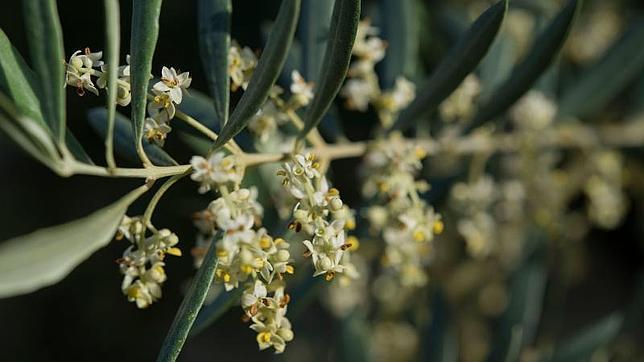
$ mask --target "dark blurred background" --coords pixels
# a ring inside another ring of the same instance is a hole
[[[190,256],[168,260],[167,268],[169,278],[163,287],[164,299],[143,312],[126,301],[120,290],[121,276],[114,262],[127,246],[124,241],[115,241],[98,251],[60,283],[28,295],[0,300],[0,361],[153,361],[181,301],[185,284],[194,273]],[[97,177],[75,176],[68,179],[60,178],[24,154],[4,136],[0,136],[0,241],[40,228],[73,220],[109,203],[135,186],[140,181],[104,179]],[[554,329],[557,334],[565,336],[577,327],[626,304],[633,296],[633,288],[643,265],[642,239],[643,231],[642,203],[632,202],[633,207],[623,225],[617,230],[609,232],[593,231],[587,241],[586,276],[569,291],[562,314],[553,320],[545,320],[544,328]],[[164,1],[161,28],[153,69],[159,73],[162,64],[191,72],[193,88],[206,91],[198,50],[195,1]],[[254,334],[240,322],[241,310],[233,307],[216,325],[186,344],[180,361],[235,360],[255,361],[271,358],[271,352],[257,352]],[[94,51],[102,50],[104,42],[102,1],[65,0],[58,3],[64,33],[66,55],[89,46]],[[293,360],[334,360],[335,322],[317,305],[313,305],[296,324],[296,340],[287,350],[286,358]],[[194,183],[181,182],[161,202],[154,223],[170,228],[181,236],[184,251],[188,251],[193,243],[195,232],[188,215],[207,205],[209,199],[196,195]],[[276,14],[278,0],[235,0],[232,27],[233,38],[254,49],[261,49],[260,26]],[[68,124],[94,160],[103,161],[103,141],[87,124],[85,113],[90,107],[103,104],[103,99],[89,94],[79,98],[71,89],[68,93]],[[4,2],[0,14],[0,25],[21,53],[28,58],[23,26],[21,2]],[[357,195],[354,161],[341,161],[334,165],[337,186],[354,206],[357,201],[349,195]],[[122,60],[129,48],[130,1],[122,1]],[[170,137],[167,148],[179,161],[187,161],[191,154]],[[367,131],[356,124],[347,126],[350,138],[365,138]],[[132,215],[143,210],[144,204],[140,202],[133,207]],[[444,51],[444,44],[437,42],[435,52]]]

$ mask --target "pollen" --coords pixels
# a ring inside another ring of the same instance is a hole
[[[360,243],[358,238],[354,236],[349,236],[346,241],[346,244],[344,245],[349,245],[348,249],[346,250],[353,251],[351,252],[358,250]]]
[[[182,253],[180,249],[176,247],[171,247],[166,250],[166,254],[167,253],[174,256],[178,256],[178,257],[182,256]]]
[[[424,241],[425,239],[425,233],[421,230],[416,230],[413,234],[413,239],[418,242]]]
[[[269,332],[262,332],[257,335],[257,342],[261,344],[269,343],[271,339],[271,333]]]
[[[271,241],[269,237],[265,236],[261,238],[260,238],[259,242],[260,246],[262,249],[266,249],[270,248],[271,244]]]
[[[325,280],[328,282],[334,279],[335,273],[331,271],[330,271],[325,274]]]
[[[433,232],[438,235],[442,233],[444,229],[444,223],[440,220],[436,220],[433,225]]]

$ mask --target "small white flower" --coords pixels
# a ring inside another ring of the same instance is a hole
[[[303,106],[307,106],[313,97],[313,83],[307,83],[302,76],[297,70],[293,70],[291,74],[292,82],[290,88],[291,92],[295,98],[297,104]]]
[[[168,133],[173,129],[165,123],[159,123],[154,119],[149,117],[145,119],[144,126],[144,136],[148,142],[157,144],[159,146],[163,146]]]
[[[152,89],[154,96],[152,101],[148,103],[148,114],[158,122],[163,123],[168,123],[175,115],[176,109],[174,104],[168,93],[163,92],[156,89]]]
[[[183,92],[190,86],[192,80],[189,75],[189,72],[184,72],[180,74],[173,68],[168,68],[164,66],[162,69],[162,76],[161,81],[156,83],[153,87],[155,90],[168,93],[170,98],[175,104],[181,104]]]
[[[347,108],[364,112],[368,109],[369,104],[373,98],[375,93],[373,85],[366,80],[358,78],[350,79],[346,82],[341,91],[341,95],[346,98],[346,104]]]

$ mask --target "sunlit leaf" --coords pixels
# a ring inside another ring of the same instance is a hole
[[[112,238],[129,205],[148,189],[144,186],[131,192],[113,204],[94,212],[88,216],[68,223],[38,230],[32,233],[14,238],[0,243],[0,297],[6,297],[28,293],[60,281],[78,265],[86,259],[98,249],[108,244]]]

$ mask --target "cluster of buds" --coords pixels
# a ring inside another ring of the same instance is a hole
[[[144,123],[144,137],[150,142],[163,146],[165,140],[171,129],[168,122],[175,116],[175,105],[181,103],[184,94],[192,81],[188,72],[179,73],[173,68],[162,67],[162,69],[162,76],[159,82],[155,83],[151,91],[151,100],[146,107],[148,115]],[[77,87],[77,93],[82,96],[87,90],[99,96],[99,89],[107,88],[108,71],[102,59],[102,52],[92,53],[87,47],[84,52],[78,51],[72,54],[66,68],[66,85]],[[126,65],[119,66],[117,70],[117,103],[122,106],[126,106],[131,102],[130,67],[130,57],[129,54],[126,58]],[[91,77],[96,77],[96,85]]]
[[[217,268],[215,272],[215,282],[222,283],[227,292],[240,287],[247,289],[242,298],[242,306],[246,313],[247,319],[254,321],[250,328],[258,332],[257,339],[261,350],[273,346],[276,352],[283,352],[286,343],[293,338],[289,322],[285,315],[288,298],[284,296],[284,274],[293,274],[294,270],[290,262],[289,243],[283,239],[271,237],[265,228],[259,228],[264,208],[257,202],[257,192],[255,188],[241,188],[240,184],[243,176],[243,168],[234,155],[227,156],[220,152],[212,155],[207,159],[195,155],[191,161],[194,171],[191,178],[199,182],[201,191],[215,189],[219,191],[220,197],[211,202],[207,209],[196,214],[195,223],[200,232],[197,245],[193,251],[196,266],[200,265],[207,249],[212,242],[216,242]],[[267,297],[267,289],[275,290],[272,298]]]
[[[302,242],[307,248],[305,255],[311,257],[315,271],[314,276],[324,275],[326,280],[331,281],[337,273],[352,279],[358,276],[355,266],[350,262],[348,251],[356,250],[358,246],[358,238],[345,236],[345,231],[355,229],[355,219],[352,212],[342,201],[338,189],[330,188],[326,177],[319,172],[320,165],[314,155],[309,153],[305,155],[296,154],[278,170],[277,175],[283,177],[282,184],[297,201],[293,211],[293,220],[288,227],[296,232],[303,232],[310,237]]]
[[[257,65],[258,61],[257,57],[253,51],[250,48],[246,47],[241,48],[237,42],[233,41],[230,47],[228,57],[228,70],[231,80],[231,91],[237,91],[240,87],[245,90],[248,85],[253,72]]]
[[[358,29],[352,53],[355,58],[351,65],[347,75],[348,79],[341,91],[341,95],[345,98],[347,108],[363,112],[367,111],[370,104],[376,108],[381,124],[386,127],[391,125],[397,114],[415,98],[415,87],[413,83],[401,76],[396,79],[393,89],[386,91],[380,89],[378,77],[375,70],[375,65],[383,59],[385,55],[386,43],[378,36],[378,29],[372,26],[369,20],[364,20],[359,23]]]
[[[313,83],[305,81],[302,75],[295,69],[291,74],[291,83],[289,88],[290,98],[286,99],[283,95],[284,91],[281,87],[274,85],[267,100],[257,113],[252,117],[249,123],[249,128],[258,139],[260,148],[265,148],[268,146],[274,146],[267,143],[272,139],[276,145],[282,144],[292,145],[293,141],[285,142],[277,131],[281,125],[285,124],[289,119],[289,112],[293,112],[309,104],[313,97]]]
[[[525,205],[526,192],[521,182],[511,179],[497,183],[489,176],[485,175],[471,181],[457,183],[451,188],[450,203],[458,215],[459,219],[457,229],[460,235],[464,238],[468,252],[472,258],[479,259],[485,258],[494,253],[504,253],[504,234],[509,234],[516,222],[521,222]],[[510,242],[516,243],[517,234],[512,234]]]
[[[247,318],[252,321],[250,328],[258,333],[256,337],[260,350],[266,349],[272,346],[277,353],[282,353],[285,348],[286,342],[290,342],[294,337],[290,322],[285,316],[290,299],[289,295],[284,293],[284,287],[280,285],[276,287],[271,296],[269,298],[267,288],[265,284],[257,280],[254,285],[250,285],[242,294],[241,305],[245,311]]]
[[[584,190],[589,200],[587,207],[587,213],[590,220],[598,226],[605,229],[611,229],[616,227],[623,218],[627,209],[627,199],[622,189],[623,185],[622,175],[623,163],[622,157],[619,153],[612,151],[598,151],[591,155],[592,174],[587,180],[584,186]]]
[[[166,254],[181,256],[181,251],[176,246],[179,241],[177,235],[166,229],[158,230],[152,229],[152,236],[146,236],[146,228],[140,217],[130,218],[125,215],[117,232],[117,239],[125,238],[133,244],[125,250],[122,257],[117,260],[121,272],[124,276],[121,287],[122,291],[127,297],[129,302],[135,302],[138,308],[145,308],[162,297],[161,286],[166,279],[164,258]]]
[[[452,94],[448,98],[443,101],[439,107],[439,112],[442,120],[451,123],[461,123],[469,121],[472,117],[476,109],[476,105],[481,89],[480,83],[478,77],[473,74],[469,74]]]
[[[365,196],[371,198],[376,197],[386,204],[369,207],[366,212],[373,233],[381,235],[386,244],[383,260],[384,266],[390,269],[403,286],[416,287],[424,285],[427,281],[426,267],[431,259],[431,244],[435,235],[444,231],[441,216],[418,195],[427,190],[427,182],[414,180],[422,165],[421,160],[427,155],[421,147],[405,141],[400,134],[394,134],[389,138],[377,141],[373,143],[364,160],[364,168],[366,180],[363,190]]]

